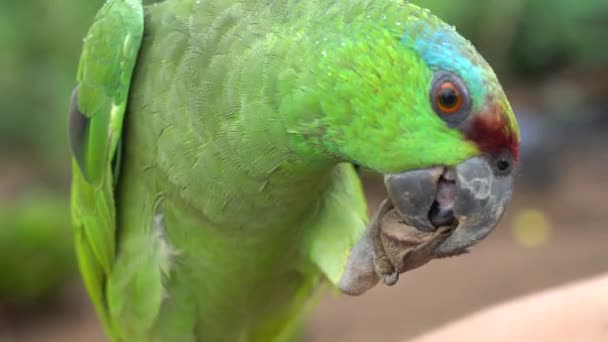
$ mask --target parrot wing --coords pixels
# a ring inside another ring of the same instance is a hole
[[[75,241],[79,264],[87,289],[98,312],[108,331],[112,331],[109,322],[104,296],[104,285],[111,269],[115,253],[116,216],[114,198],[114,186],[116,181],[119,162],[119,144],[132,75],[143,36],[143,7],[140,0],[108,0],[100,10],[84,41],[77,77],[78,84],[73,93],[69,116],[70,145],[73,160],[72,201],[72,218],[75,229]]]
[[[305,242],[308,246],[304,249],[309,253],[308,257],[334,286],[338,287],[347,265],[348,259],[355,245],[364,235],[368,221],[366,200],[357,171],[353,165],[348,163],[338,164],[334,172],[332,186],[328,189],[320,208],[307,228],[307,238]]]

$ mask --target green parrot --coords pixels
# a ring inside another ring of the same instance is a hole
[[[519,131],[511,107],[493,71],[467,40],[426,10],[400,0],[169,0],[145,7],[137,0],[109,0],[101,9],[85,40],[70,111],[70,142],[73,158],[72,208],[77,254],[85,284],[110,339],[116,341],[296,341],[303,322],[327,283],[349,295],[360,295],[381,281],[391,286],[400,274],[433,258],[460,254],[488,235],[501,217],[510,198],[513,176],[519,157]],[[384,175],[388,197],[370,221],[356,167]],[[397,213],[397,226],[388,223]],[[412,230],[418,237],[409,242]]]

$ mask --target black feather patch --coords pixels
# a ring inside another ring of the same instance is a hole
[[[78,107],[78,86],[73,90],[69,112],[69,140],[71,151],[83,174],[86,178],[86,166],[85,162],[86,144],[89,129],[90,119],[81,112]]]
[[[123,141],[122,136],[118,141],[116,152],[116,153],[112,161],[113,177],[113,184],[116,188],[119,177],[122,164],[122,159]]]

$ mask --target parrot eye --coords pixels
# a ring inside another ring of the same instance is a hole
[[[454,83],[448,82],[443,83],[438,87],[435,100],[438,108],[445,114],[452,114],[456,112],[462,108],[463,101],[462,96],[460,91]]]
[[[430,98],[434,110],[442,119],[452,126],[456,126],[464,120],[468,116],[471,105],[471,101],[466,87],[461,79],[452,73],[441,71],[436,74],[432,84]]]

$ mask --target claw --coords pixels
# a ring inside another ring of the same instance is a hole
[[[374,256],[374,268],[376,272],[386,285],[391,286],[395,285],[399,278],[399,273],[386,254],[381,236],[381,224],[385,215],[395,207],[390,200],[386,199],[380,204],[380,207],[372,219],[370,226]]]
[[[399,277],[399,273],[387,256],[384,256],[379,258],[377,257],[374,258],[374,264],[376,272],[387,286],[391,286],[395,285],[398,281]]]

